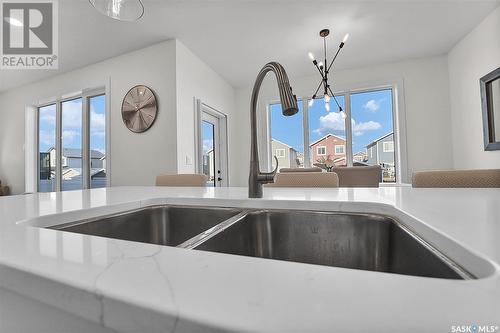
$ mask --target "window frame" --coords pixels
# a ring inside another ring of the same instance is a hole
[[[380,183],[386,185],[390,185],[406,183],[410,182],[408,166],[407,151],[406,124],[406,115],[404,89],[403,79],[390,79],[354,84],[347,86],[338,85],[341,89],[335,89],[335,96],[343,96],[345,101],[345,111],[347,116],[345,120],[346,144],[346,152],[345,154],[348,166],[353,166],[352,138],[353,136],[351,122],[351,107],[350,103],[352,94],[373,92],[384,90],[392,90],[392,113],[394,140],[394,154],[396,166],[396,183]],[[298,103],[302,103],[303,107],[303,117],[304,147],[309,147],[304,150],[304,167],[311,167],[312,148],[309,145],[309,109],[308,105],[310,98],[308,90],[304,93],[297,92],[297,97]],[[276,99],[270,99],[265,108],[266,114],[265,119],[267,126],[267,142],[270,147],[271,141],[271,128],[270,119],[271,105],[281,103]],[[268,164],[271,168],[271,161],[272,157],[268,152]]]
[[[285,158],[286,156],[286,149],[282,148],[279,148],[275,149],[275,156],[278,158]],[[278,154],[278,152],[282,152],[282,154]]]
[[[345,155],[346,153],[346,149],[345,151],[346,146],[344,145],[334,145],[335,156],[336,155]],[[337,148],[340,147],[342,148],[342,152],[337,152]]]
[[[35,192],[40,192],[40,161],[39,154],[40,130],[39,126],[40,122],[40,109],[47,106],[54,105],[56,106],[55,142],[56,156],[55,175],[56,185],[55,192],[63,191],[62,182],[62,103],[82,98],[82,104],[82,189],[91,189],[91,184],[90,173],[91,169],[90,136],[90,104],[89,102],[91,98],[104,95],[106,97],[105,106],[105,125],[106,165],[106,186],[110,187],[110,140],[109,135],[110,131],[109,116],[109,93],[105,87],[98,88],[86,89],[76,92],[71,93],[55,98],[49,99],[41,103],[37,103],[33,105],[35,113],[35,139],[36,143],[34,151],[35,155],[36,171],[36,182],[34,185]]]
[[[384,141],[383,144],[383,152],[386,153],[393,153],[395,152],[394,147],[394,141]],[[386,144],[391,144],[392,148],[388,149],[386,149]]]
[[[317,146],[316,149],[316,155],[319,156],[325,156],[327,155],[326,148],[328,147],[324,146]],[[324,153],[321,153],[319,152],[320,148],[324,149]]]

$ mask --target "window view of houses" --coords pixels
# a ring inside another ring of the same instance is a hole
[[[81,189],[82,179],[82,149],[66,148],[62,152],[61,160],[62,168],[62,180],[65,190]],[[53,191],[55,184],[56,148],[51,147],[48,152],[40,152],[40,177],[39,188],[40,192],[48,192]],[[106,155],[99,151],[91,150],[90,153],[91,162],[90,175],[92,188],[106,187]]]
[[[81,97],[66,101],[59,102],[39,108],[38,117],[39,130],[38,137],[38,146],[39,156],[38,165],[39,171],[38,188],[39,192],[47,192],[56,191],[57,178],[61,179],[61,190],[69,190],[82,189],[85,185],[83,170],[84,161],[82,132],[88,129],[89,137],[88,166],[89,166],[90,188],[106,187],[107,181],[105,125],[105,95],[88,97],[87,110],[83,110],[83,98]],[[56,128],[60,128],[61,136],[59,143],[61,147],[60,166],[61,175],[57,174],[58,170],[57,166],[58,160],[56,145]],[[83,113],[88,111],[89,123],[87,129],[83,129]],[[60,104],[61,122],[57,125],[57,104]]]
[[[277,157],[279,164],[279,168],[290,167],[295,168],[317,166],[328,171],[334,167],[380,165],[382,170],[381,182],[396,182],[396,176],[395,149],[393,127],[393,113],[392,90],[386,89],[341,95],[337,96],[337,100],[344,111],[345,101],[349,97],[351,116],[351,134],[349,139],[345,130],[347,121],[335,108],[336,104],[331,101],[331,112],[326,112],[323,100],[318,100],[303,113],[303,103],[299,103],[299,113],[292,117],[285,117],[281,115],[281,105],[277,104],[270,105],[271,155]],[[304,116],[308,119],[309,129],[306,133],[308,137],[308,149],[304,151]],[[352,161],[347,161],[347,150],[352,147]]]
[[[207,121],[202,121],[202,136],[203,152],[202,161],[203,173],[208,177],[207,186],[216,186],[215,177],[215,142],[215,125]]]

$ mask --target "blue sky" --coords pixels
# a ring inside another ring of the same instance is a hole
[[[62,126],[63,148],[74,148],[81,149],[82,143],[82,119],[81,115],[82,109],[82,100],[80,98],[62,103]],[[105,95],[90,98],[90,143],[91,149],[97,150],[105,153]],[[40,152],[45,152],[52,147],[55,147],[56,104],[44,107],[39,109],[39,148]]]
[[[208,122],[204,121],[202,123],[202,131],[203,149],[203,153],[205,154],[209,151],[213,149],[214,143],[213,139],[214,125]]]
[[[391,90],[383,90],[379,91],[351,94],[351,102],[353,137],[353,153],[364,151],[367,144],[393,130],[392,115],[392,94]],[[313,106],[309,108],[309,141],[311,143],[329,133],[345,137],[345,126],[344,121],[338,112],[338,108],[332,98],[330,101],[331,113],[326,112],[323,100],[316,100]],[[281,113],[281,106],[278,104],[271,105],[271,136],[276,139],[285,143],[293,147],[303,153],[303,118],[302,103],[299,103],[299,113],[291,117],[284,117]],[[337,96],[340,105],[345,109],[345,101],[343,96]]]

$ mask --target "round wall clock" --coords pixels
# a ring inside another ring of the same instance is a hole
[[[123,100],[121,109],[123,121],[127,128],[133,132],[138,133],[145,132],[151,127],[155,120],[158,111],[156,98],[152,90],[146,86],[142,85],[138,85],[130,89],[125,96]]]

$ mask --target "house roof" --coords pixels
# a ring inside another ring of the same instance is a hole
[[[69,158],[82,158],[82,151],[81,149],[69,148],[65,148],[64,147],[62,156]],[[91,150],[91,158],[94,159],[100,159],[106,156],[105,155],[99,151],[95,150]],[[55,149],[56,148],[51,148],[47,151],[49,152]]]
[[[393,132],[390,132],[377,139],[373,141],[366,146],[366,148],[368,148],[374,145],[381,140],[393,134]]]
[[[317,140],[309,145],[311,147],[316,144],[329,137],[332,136],[344,141],[346,141],[345,137],[338,136],[330,133]]]
[[[272,138],[272,141],[274,141],[287,147],[296,151],[298,151],[289,145],[283,142],[276,139]]]

